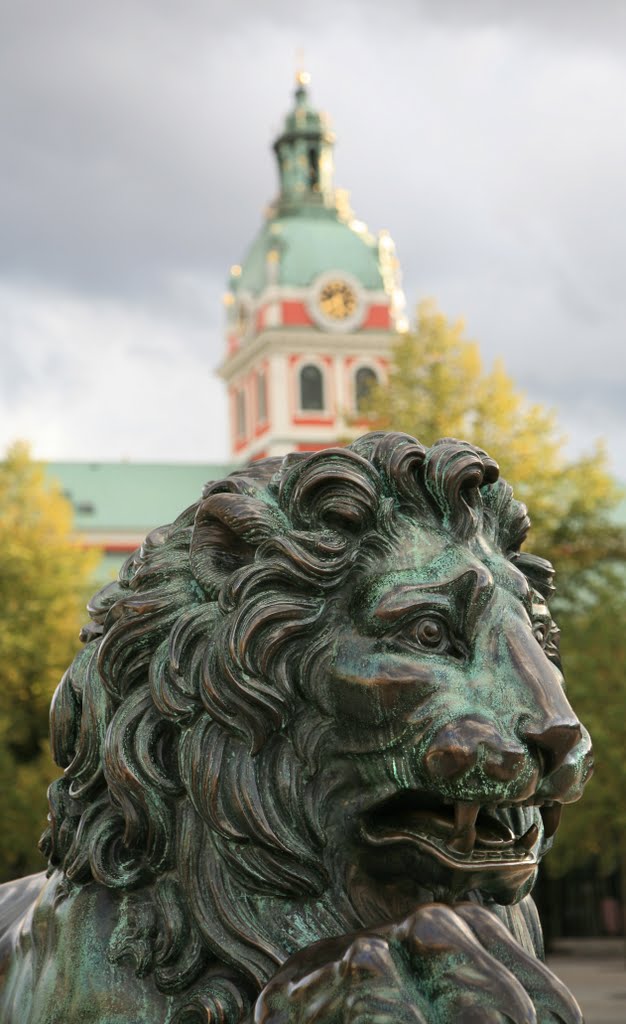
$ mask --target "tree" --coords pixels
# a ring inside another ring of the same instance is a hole
[[[592,578],[585,589],[584,599],[565,610],[561,617],[561,627],[565,637],[571,637],[566,649],[567,661],[568,697],[593,737],[595,756],[595,771],[582,801],[569,807],[563,815],[554,854],[546,859],[547,874],[559,875],[586,861],[594,861],[602,875],[617,871],[621,881],[623,927],[626,935],[626,757],[626,598],[625,573],[621,567],[608,569]]]
[[[429,302],[419,305],[415,331],[400,338],[393,351],[387,384],[374,386],[367,397],[367,411],[372,429],[404,430],[428,445],[441,436],[466,437],[499,461],[503,478],[513,485],[516,496],[529,506],[533,523],[528,549],[549,558],[558,568],[558,589],[553,605],[563,633],[563,654],[572,702],[592,732],[596,753],[596,780],[590,783],[588,798],[567,813],[548,867],[559,872],[596,856],[602,869],[611,870],[622,863],[626,881],[626,771],[623,752],[626,735],[626,653],[624,626],[626,619],[626,531],[617,521],[616,510],[621,494],[608,470],[605,450],[598,443],[589,454],[568,459],[554,413],[526,400],[498,362],[489,372],[483,368],[478,345],[466,339],[462,322],[452,323]]]
[[[554,413],[537,404],[528,402],[498,361],[490,371],[484,371],[478,344],[465,338],[462,320],[452,323],[430,302],[420,303],[415,331],[400,338],[394,348],[387,382],[371,388],[365,408],[372,428],[407,431],[428,445],[441,436],[466,437],[498,459],[503,477],[513,485],[516,495],[532,509],[532,549],[558,562],[563,599],[573,573],[579,586],[582,574],[597,570],[599,564],[626,557],[626,535],[613,518],[621,494],[608,470],[605,450],[597,443],[591,453],[568,460]]]
[[[0,464],[0,818],[0,881],[45,866],[36,846],[46,820],[46,788],[55,773],[47,745],[49,703],[56,684],[76,650],[83,608],[98,555],[81,549],[71,540],[72,508],[56,487],[46,481],[43,467],[31,460],[26,445],[16,444]]]
[[[580,850],[597,860],[601,870],[610,871],[621,866],[626,881],[626,791],[626,685],[624,681],[626,664],[626,590],[623,577],[616,571],[608,572],[593,580],[582,602],[568,613],[565,629],[574,638],[568,649],[568,695],[593,737],[596,751],[596,768],[590,787],[590,800],[584,800],[564,814],[559,834],[559,867],[564,870],[580,860]]]

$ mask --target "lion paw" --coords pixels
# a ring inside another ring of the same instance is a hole
[[[320,942],[290,958],[261,993],[255,1007],[254,1024],[427,1024],[435,1020],[441,1024],[583,1024],[580,1011],[567,989],[544,965],[523,951],[493,914],[474,904],[447,905],[431,904],[419,908],[403,922],[358,934]]]
[[[254,1024],[323,1024],[332,1022],[344,1024],[388,1024],[392,1021],[404,1024],[426,1024],[426,1019],[413,1007],[405,1002],[403,980],[394,961],[394,955],[385,937],[371,933],[364,933],[352,937],[341,958],[335,958],[338,948],[338,940],[324,941],[292,957],[265,988],[255,1005]]]

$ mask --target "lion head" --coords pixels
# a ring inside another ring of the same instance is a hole
[[[374,433],[344,448],[263,460],[206,487],[202,498],[171,525],[153,532],[112,583],[92,600],[84,647],[58,687],[50,717],[54,754],[65,775],[50,788],[50,826],[41,842],[53,869],[62,870],[68,890],[92,880],[127,894],[127,908],[111,940],[111,958],[132,960],[137,971],[152,974],[163,992],[188,991],[221,968],[254,994],[290,954],[314,941],[389,919],[432,897],[449,901],[472,894],[500,904],[512,904],[527,895],[564,803],[578,799],[591,766],[589,738],[565,698],[558,654],[558,632],[547,607],[554,573],[546,560],[519,552],[530,522],[491,458],[468,443],[445,438],[427,449],[407,435]]]

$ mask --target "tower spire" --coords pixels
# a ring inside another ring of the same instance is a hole
[[[311,76],[309,72],[305,70],[304,51],[302,48],[298,48],[296,55],[296,67],[295,78],[296,86],[306,88],[310,84]]]
[[[274,143],[281,187],[241,265],[233,267],[226,296],[227,352],[219,372],[228,385],[233,459],[252,459],[283,454],[294,449],[310,451],[337,444],[339,439],[350,436],[352,416],[358,421],[364,394],[374,381],[384,382],[389,352],[395,336],[399,298],[399,278],[393,243],[387,234],[379,241],[350,212],[346,193],[333,187],[333,137],[326,119],[314,106],[310,96],[310,76],[300,55],[295,66],[294,96],[283,126]]]
[[[274,141],[274,150],[277,158],[280,184],[280,192],[275,208],[281,215],[296,214],[316,207],[321,212],[336,212],[335,194],[333,184],[334,163],[333,158],[334,136],[329,128],[326,116],[315,110],[311,104],[308,89],[311,78],[299,59],[296,74],[296,85],[293,108],[286,117],[282,134]]]

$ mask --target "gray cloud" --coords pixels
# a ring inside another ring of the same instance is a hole
[[[614,462],[626,476],[626,414],[622,410],[626,300],[622,280],[626,251],[623,230],[626,200],[624,4],[607,0],[595,6],[573,0],[503,4],[495,0],[399,1],[383,8],[372,0],[294,6],[282,0],[260,4],[113,0],[104,5],[26,0],[3,4],[0,44],[0,261],[2,350],[0,354],[0,441],[21,429],[45,429],[19,405],[35,395],[89,392],[91,408],[108,400],[99,380],[75,354],[84,350],[99,365],[109,357],[96,319],[103,316],[125,338],[116,345],[118,374],[140,375],[148,394],[167,379],[154,366],[187,366],[190,382],[213,367],[221,355],[221,295],[229,264],[242,258],[276,186],[270,143],[287,109],[296,48],[304,46],[313,75],[313,99],[331,112],[337,133],[337,183],[351,188],[354,209],[375,228],[388,227],[397,241],[409,300],[433,294],[450,315],[465,315],[469,335],[480,338],[487,361],[499,354],[529,395],[557,407],[576,440],[610,430]],[[76,429],[63,427],[63,400],[53,406],[59,426],[35,442],[49,455],[71,454]],[[132,431],[130,416],[109,433],[110,454],[144,452],[153,443]],[[193,458],[225,456],[225,444],[194,430]],[[150,356],[157,324],[164,324],[158,359]],[[159,436],[160,426],[148,421],[145,430]],[[190,458],[189,436],[180,440]]]

